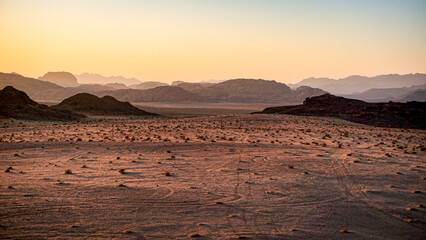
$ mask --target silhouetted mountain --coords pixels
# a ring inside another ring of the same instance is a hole
[[[380,102],[395,101],[399,101],[401,97],[405,95],[420,89],[426,89],[426,84],[422,85],[402,88],[389,88],[371,89],[361,93],[357,93],[349,95],[344,95],[344,97],[362,100],[370,102]]]
[[[116,89],[105,85],[95,84],[82,84],[77,87],[76,88],[84,92],[92,92],[109,91],[116,90]]]
[[[52,109],[45,105],[40,104],[30,99],[26,93],[18,90],[10,86],[6,86],[3,90],[0,90],[0,116],[4,117],[20,119],[34,120],[57,121],[77,120],[86,117],[83,115],[74,113],[69,111],[63,110],[58,110]]]
[[[43,76],[39,78],[40,80],[47,81],[53,83],[54,83],[63,87],[77,87],[78,85],[77,79],[75,76],[68,72],[48,72]]]
[[[423,120],[426,119],[426,102],[416,102],[400,103],[396,102],[380,103],[369,103],[359,100],[349,99],[328,94],[324,94],[324,95],[308,98],[303,102],[303,105],[299,105],[276,107],[266,108],[261,113],[274,113],[309,116],[324,116],[340,118],[359,123],[383,127],[415,128],[426,129],[426,122]]]
[[[417,74],[413,74],[399,75],[397,74],[381,75],[373,77],[356,76],[352,76],[345,78],[336,80],[327,78],[311,78],[305,79],[294,85],[303,86],[308,86],[322,89],[328,92],[335,94],[351,94],[365,91],[374,88],[400,88],[426,84],[426,74],[415,73]]]
[[[162,86],[169,86],[168,84],[160,82],[154,81],[151,81],[147,82],[143,82],[139,84],[129,86],[133,89],[138,89],[143,90],[150,89]]]
[[[404,102],[416,101],[421,102],[426,102],[426,89],[420,89],[408,93],[400,97],[399,96],[399,101]]]
[[[121,83],[126,85],[129,86],[133,84],[137,84],[141,83],[141,81],[135,78],[127,78],[120,76],[114,76],[106,77],[99,74],[85,73],[76,76],[77,79],[80,84],[98,84],[117,83]]]
[[[177,80],[179,81],[173,81],[171,84],[171,86],[175,86],[182,83],[186,83],[183,81]]]
[[[110,87],[114,89],[128,89],[130,88],[126,85],[122,83],[107,83],[109,84],[105,84],[105,86]]]
[[[197,88],[193,88],[193,92],[206,97],[220,101],[227,102],[254,102],[258,103],[263,102],[281,102],[294,103],[303,101],[307,97],[326,93],[319,89],[317,89],[310,91],[310,87],[303,88],[298,91],[291,90],[286,84],[275,82],[277,81],[271,81],[259,79],[234,79],[204,87],[198,85]]]
[[[153,116],[157,114],[149,113],[131,105],[129,102],[121,102],[110,96],[105,96],[100,98],[91,94],[85,93],[79,93],[62,101],[60,104],[51,107],[55,109],[68,110],[78,112],[87,113],[97,115],[134,115]]]
[[[172,86],[174,86],[180,87],[188,91],[201,91],[206,88],[212,86],[216,84],[212,83],[191,83],[179,81],[179,83],[174,82],[173,81]],[[177,83],[175,84],[173,85],[173,83]]]
[[[201,102],[205,102],[209,100],[208,98],[200,96],[194,93],[190,92],[178,87],[166,86],[158,87],[152,89],[142,90],[131,89],[119,90],[103,92],[96,93],[97,96],[102,96],[109,95],[114,97],[122,101],[141,102],[181,102],[186,101]]]

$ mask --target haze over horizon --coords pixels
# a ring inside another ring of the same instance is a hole
[[[15,72],[36,78],[50,71],[66,71],[76,74],[87,72],[101,74],[105,76],[118,75],[137,78],[142,81],[160,81],[170,83],[176,80],[195,82],[213,79],[222,80],[236,78],[259,78],[294,83],[309,77],[343,78],[352,75],[374,76],[391,73],[401,74],[426,72],[426,13],[426,1],[262,1],[258,0],[248,1],[235,0],[227,1],[161,1],[75,1],[69,2],[46,0],[37,1],[19,0],[0,0],[0,52],[0,72]]]

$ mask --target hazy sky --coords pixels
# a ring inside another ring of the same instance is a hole
[[[54,0],[0,0],[0,72],[17,72],[27,76],[38,77],[49,71],[67,71],[77,74],[88,72],[137,78],[143,81],[154,80],[169,82],[174,80],[197,81],[213,79],[226,79],[242,77],[272,79],[283,82],[295,82],[311,76],[340,78],[355,74],[371,76],[381,74],[426,72],[426,0],[403,0],[399,1],[387,0],[380,1],[366,0],[343,1],[261,0],[138,0],[91,0],[58,1]]]

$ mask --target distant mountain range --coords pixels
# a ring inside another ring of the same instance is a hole
[[[116,83],[120,83],[124,84],[128,86],[142,83],[143,82],[135,78],[127,78],[120,76],[114,76],[106,77],[99,74],[88,73],[84,73],[79,75],[75,75],[75,76],[80,84],[99,84]]]
[[[194,93],[190,92],[178,87],[168,86],[162,86],[154,88],[144,90],[130,89],[126,89],[111,91],[106,91],[94,93],[96,95],[101,97],[109,95],[114,97],[122,101],[139,102],[182,102],[186,101],[191,102],[206,102],[209,100]]]
[[[376,88],[370,89],[361,93],[357,93],[348,95],[343,95],[344,97],[362,100],[370,102],[377,102],[398,101],[402,102],[413,101],[426,101],[426,96],[418,93],[426,90],[426,84],[415,86],[410,87],[396,88]],[[413,93],[417,92],[417,94]]]
[[[290,85],[293,87],[308,86],[318,88],[336,95],[345,95],[358,93],[366,91],[370,89],[377,88],[400,88],[409,87],[426,84],[426,74],[415,73],[417,74],[413,74],[399,75],[397,74],[381,75],[373,77],[368,77],[355,75],[340,79],[320,78],[311,78],[305,79],[295,84]]]
[[[20,90],[27,92],[30,97],[39,101],[61,101],[78,93],[91,93],[97,96],[102,97],[108,95],[112,96],[121,101],[140,102],[181,102],[185,101],[196,102],[229,102],[252,103],[296,103],[301,102],[307,97],[320,95],[326,92],[324,90],[308,87],[302,87],[295,90],[290,89],[286,84],[259,79],[235,79],[217,83],[188,83],[182,82],[172,86],[160,86],[148,89],[114,89],[118,85],[83,84],[76,87],[65,87],[46,81],[25,77],[18,74],[14,74],[0,73],[0,87],[13,86]],[[59,76],[65,76],[69,74],[60,73]],[[64,83],[56,79],[55,81],[62,84]]]
[[[0,73],[0,87],[12,86],[27,93],[31,98],[40,101],[61,101],[78,93],[90,93],[100,97],[110,95],[122,101],[139,102],[220,102],[249,103],[272,103],[293,104],[303,102],[306,97],[318,96],[327,92],[340,92],[336,95],[370,102],[405,101],[426,101],[426,96],[422,90],[426,89],[426,74],[388,75],[382,75],[370,78],[359,76],[353,76],[338,80],[323,78],[312,78],[306,79],[296,84],[286,84],[274,81],[259,79],[233,79],[216,83],[210,82],[204,82],[192,83],[180,81],[175,81],[170,85],[156,81],[142,82],[138,80],[119,77],[106,77],[96,74],[81,74],[79,79],[66,72],[50,72],[38,79],[28,78],[15,73]],[[88,81],[94,82],[98,81],[103,83],[80,84],[81,75]],[[117,81],[139,82],[130,86]],[[403,86],[392,88],[390,86]]]
[[[168,84],[160,82],[154,81],[149,81],[147,82],[143,82],[138,84],[132,85],[130,85],[130,88],[134,89],[138,89],[143,90],[150,89],[162,86],[169,86]]]

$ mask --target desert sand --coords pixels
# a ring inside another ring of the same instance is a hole
[[[372,127],[329,118],[291,116],[287,115],[256,115],[240,114],[183,118],[132,120],[117,120],[98,123],[63,124],[47,125],[2,123],[0,130],[0,238],[25,239],[85,239],[89,238],[106,239],[380,239],[424,239],[426,226],[425,196],[426,162],[425,151],[426,131]]]

